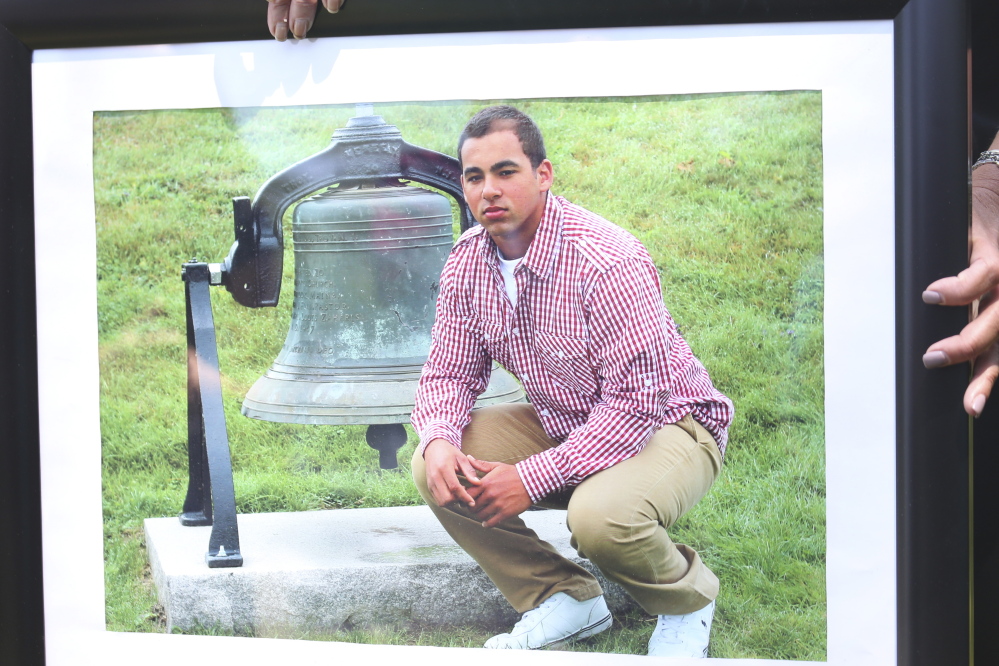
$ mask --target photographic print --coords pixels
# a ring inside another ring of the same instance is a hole
[[[826,660],[822,95],[815,90],[691,95],[386,103],[370,107],[412,144],[453,156],[462,126],[477,110],[494,102],[514,104],[539,123],[555,173],[553,192],[598,214],[639,237],[655,261],[667,307],[692,349],[736,408],[722,474],[708,495],[671,530],[671,537],[702,552],[722,582],[709,653],[712,657]],[[272,175],[324,148],[331,135],[359,111],[352,105],[267,108],[231,108],[98,112],[93,118],[106,610],[109,631],[163,632],[169,624],[157,596],[144,541],[143,520],[179,513],[187,487],[186,348],[181,264],[189,260],[221,262],[233,240],[231,198],[252,195]],[[240,413],[245,395],[280,352],[308,282],[296,275],[290,208],[285,221],[284,278],[278,308],[245,309],[220,288],[211,290],[238,514],[421,506],[408,466],[417,438],[411,429],[397,469],[380,469],[378,454],[365,443],[365,426],[285,424],[247,418]],[[455,626],[401,616],[396,626],[318,618],[310,629],[264,617],[212,626],[212,613],[171,623],[174,633],[208,633],[376,643],[476,647],[507,627],[472,622]],[[609,632],[566,649],[643,655],[655,621],[632,603]]]

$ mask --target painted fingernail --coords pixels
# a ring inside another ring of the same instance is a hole
[[[926,290],[922,294],[922,299],[924,303],[929,304],[943,304],[943,297],[939,292]]]
[[[927,368],[939,368],[950,364],[949,358],[945,352],[941,351],[931,351],[924,354],[923,359],[924,366]]]
[[[277,41],[282,42],[287,41],[288,31],[288,26],[286,20],[279,23],[275,26],[275,37]]]
[[[986,401],[986,397],[983,395],[978,395],[974,400],[972,405],[972,409],[976,418],[980,416],[984,408]]]
[[[306,19],[300,18],[295,20],[293,32],[297,39],[303,39],[305,38],[310,27],[310,22]]]

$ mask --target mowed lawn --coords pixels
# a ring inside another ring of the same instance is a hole
[[[711,656],[825,660],[826,632],[821,96],[813,92],[589,100],[534,100],[518,103],[541,126],[555,170],[555,191],[635,233],[648,247],[660,272],[666,305],[718,388],[734,400],[736,411],[723,473],[711,492],[672,530],[675,540],[692,544],[721,579]],[[141,535],[143,518],[178,514],[186,491],[186,352],[182,263],[193,258],[218,263],[232,244],[231,197],[250,196],[275,172],[326,147],[332,132],[354,114],[352,106],[108,113],[95,116],[95,191],[98,233],[98,273],[107,627],[116,631],[164,631]],[[288,332],[294,279],[289,223],[286,219],[287,254],[280,306],[255,311],[241,307],[221,288],[212,292],[239,513],[420,504],[407,467],[416,436],[400,452],[401,470],[379,471],[377,454],[364,443],[364,427],[280,425],[247,419],[240,414],[241,398],[274,359]],[[374,107],[412,143],[450,154],[463,123],[484,103],[385,104]],[[479,646],[487,636],[477,629],[351,631],[302,638],[363,642]],[[654,621],[637,614],[619,619],[612,630],[568,649],[643,654]]]

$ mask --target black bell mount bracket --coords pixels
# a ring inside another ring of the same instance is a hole
[[[460,166],[456,158],[406,143],[396,126],[386,124],[380,115],[352,117],[345,127],[335,131],[330,145],[324,150],[283,170],[265,182],[251,203],[246,197],[233,198],[236,241],[222,265],[223,283],[238,303],[248,307],[276,307],[279,296],[283,263],[282,216],[289,206],[312,192],[337,183],[344,185],[382,179],[403,179],[435,187],[454,198],[460,204],[462,233],[472,225],[460,186]]]
[[[265,182],[252,201],[242,196],[233,199],[235,241],[221,265],[191,262],[182,265],[187,310],[189,487],[180,518],[183,525],[212,525],[206,562],[210,568],[242,566],[243,561],[239,541],[230,450],[223,409],[217,345],[208,286],[224,285],[238,303],[248,307],[274,307],[278,303],[283,267],[282,217],[289,206],[311,193],[334,184],[349,185],[385,179],[403,179],[435,187],[457,200],[461,213],[461,231],[466,231],[472,224],[460,187],[460,165],[455,158],[406,143],[396,127],[385,123],[379,115],[362,115],[349,120],[346,127],[336,130],[330,145],[324,150],[281,171]],[[382,468],[394,467],[394,451],[406,440],[402,425],[377,429],[367,434],[368,443],[380,451]]]

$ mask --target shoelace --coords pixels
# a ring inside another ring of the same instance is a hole
[[[529,625],[533,624],[533,616],[549,608],[557,603],[557,600],[552,597],[549,597],[536,608],[524,613],[522,617],[514,626],[510,633],[513,634],[519,629],[524,629]]]
[[[674,644],[681,644],[685,642],[681,634],[697,624],[685,619],[673,622],[666,626],[659,624],[656,629],[656,635],[662,640],[667,643]]]
[[[662,627],[657,630],[656,635],[662,641],[671,644],[681,644],[684,642],[680,636],[679,627]]]

